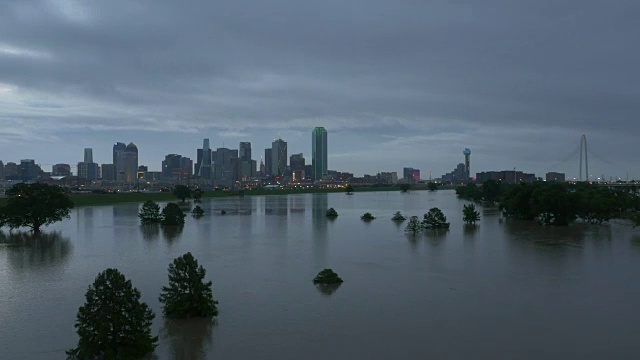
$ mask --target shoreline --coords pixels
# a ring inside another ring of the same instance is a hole
[[[69,195],[75,207],[116,205],[126,203],[144,203],[145,201],[152,200],[156,202],[173,201],[180,201],[170,192],[157,192],[151,193],[139,192],[132,192],[129,193],[89,194],[77,194]],[[319,193],[345,193],[344,189],[278,189],[272,190],[262,189],[246,190],[243,196],[272,196],[296,194]],[[218,191],[214,190],[205,192],[201,199],[215,198],[240,197],[239,191]],[[386,186],[382,187],[354,187],[354,193],[365,192],[401,191],[397,186]],[[410,191],[427,190],[427,186],[411,188]],[[0,206],[4,206],[7,199],[0,199]],[[449,189],[449,187],[442,186],[440,189],[444,190]]]

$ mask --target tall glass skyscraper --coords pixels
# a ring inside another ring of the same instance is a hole
[[[271,164],[272,170],[272,176],[280,176],[282,177],[286,175],[287,160],[287,142],[282,139],[277,139],[272,142],[272,150],[271,154],[272,160]]]
[[[114,180],[120,181],[124,181],[125,177],[126,169],[126,159],[125,154],[126,148],[126,144],[120,142],[116,142],[113,147],[113,162],[115,170],[115,176]]]
[[[198,150],[196,169],[196,175],[204,179],[212,179],[212,162],[213,160],[212,155],[212,151],[210,147],[209,139],[207,138],[203,140],[203,148]]]
[[[241,161],[251,161],[252,159],[251,147],[251,143],[249,142],[240,142],[239,147],[239,157]]]
[[[84,151],[84,162],[87,163],[93,163],[92,148],[85,148]]]
[[[138,160],[138,149],[136,145],[131,142],[126,146],[124,158],[125,164],[125,177],[124,181],[131,184],[132,183],[137,182]]]
[[[312,160],[313,176],[314,180],[318,180],[323,178],[328,175],[328,167],[327,134],[327,130],[323,127],[316,127],[312,133]]]

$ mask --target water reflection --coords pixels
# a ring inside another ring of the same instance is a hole
[[[449,230],[447,229],[429,229],[431,230],[426,230],[424,233],[427,239],[427,243],[433,246],[439,246],[443,243],[447,236]]]
[[[282,215],[286,216],[288,213],[288,204],[287,197],[281,196],[272,196],[267,198],[265,202],[265,215]]]
[[[465,236],[465,238],[473,238],[477,231],[479,227],[479,225],[475,224],[464,224],[463,227],[463,232]]]
[[[164,225],[166,226],[162,226],[162,230],[164,238],[167,242],[171,243],[178,238],[181,234],[184,228],[184,225]]]
[[[144,240],[151,241],[155,240],[159,237],[160,231],[160,225],[158,224],[146,224],[140,226],[140,229]]]
[[[289,209],[290,213],[294,214],[295,213],[304,213],[306,205],[305,198],[300,196],[291,196],[290,199]]]
[[[212,329],[214,325],[214,321],[207,318],[194,318],[190,319],[165,319],[164,327],[161,332],[163,340],[168,340],[170,347],[170,355],[171,359],[181,360],[186,359],[206,359],[209,350],[212,344]]]
[[[136,222],[138,219],[139,208],[138,204],[128,204],[124,205],[118,205],[112,207],[114,220],[120,220],[123,218],[134,218]]]
[[[577,224],[570,226],[544,226],[532,221],[527,221],[511,219],[506,219],[503,223],[505,232],[508,238],[534,243],[539,245],[576,246],[580,246],[585,236],[585,231],[588,225],[582,224]]]
[[[67,260],[72,251],[72,247],[69,238],[62,236],[60,232],[42,232],[39,234],[34,234],[30,232],[12,232],[6,233],[0,230],[0,248],[5,247],[9,255],[9,264],[17,269],[40,268],[50,269],[52,267],[62,264]]]
[[[313,194],[312,197],[311,209],[312,217],[312,235],[313,243],[312,241],[314,260],[316,261],[316,265],[321,266],[325,264],[328,252],[328,239],[327,235],[328,219],[326,216],[326,212],[328,209],[328,194]]]
[[[315,284],[316,289],[323,295],[328,296],[329,296],[333,295],[342,284],[338,283],[339,284]]]

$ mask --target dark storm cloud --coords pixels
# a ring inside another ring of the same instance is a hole
[[[605,152],[612,138],[617,145],[630,146],[640,129],[638,94],[640,51],[636,44],[640,3],[633,1],[506,1],[334,1],[312,2],[288,1],[34,1],[4,1],[0,13],[0,122],[11,125],[0,131],[0,149],[3,155],[27,133],[54,141],[64,141],[64,129],[85,129],[88,133],[109,130],[185,132],[220,131],[220,136],[239,138],[260,131],[299,131],[307,139],[311,127],[321,124],[350,144],[335,144],[335,163],[351,168],[346,157],[375,166],[374,154],[418,163],[425,152],[446,159],[432,166],[440,171],[450,170],[458,159],[460,150],[468,145],[492,155],[486,166],[496,168],[519,161],[543,171],[544,166],[528,158],[532,148],[540,148],[545,163],[563,158],[583,132]],[[399,166],[391,159],[375,168],[368,166],[361,171],[378,171]],[[626,167],[636,166],[626,158]],[[370,139],[360,136],[365,129]],[[620,155],[613,150],[608,157]]]

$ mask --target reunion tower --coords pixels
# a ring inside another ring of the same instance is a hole
[[[469,148],[465,148],[463,152],[463,153],[465,157],[465,177],[464,181],[467,182],[470,180],[470,159],[471,151]]]

